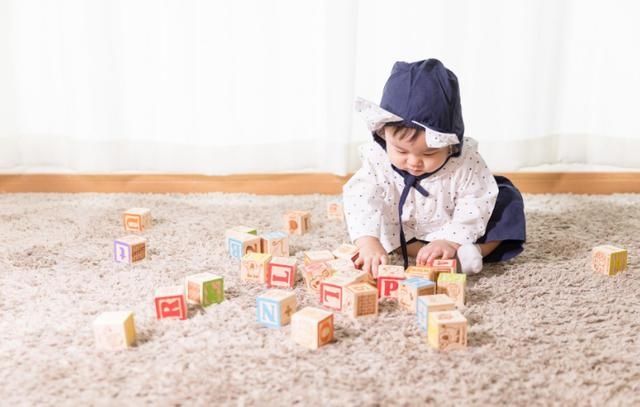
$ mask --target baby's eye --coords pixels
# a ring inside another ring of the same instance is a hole
[[[431,156],[436,154],[438,152],[436,151],[432,151],[428,152],[426,152],[425,151],[424,156]]]

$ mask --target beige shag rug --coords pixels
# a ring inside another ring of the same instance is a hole
[[[302,250],[332,248],[347,238],[344,226],[325,219],[327,196],[264,196],[212,194],[177,195],[127,194],[0,194],[0,405],[293,405],[496,405],[640,405],[640,272],[638,265],[640,225],[640,195],[587,196],[557,195],[526,195],[528,242],[525,252],[512,262],[487,266],[481,275],[469,279],[468,305],[464,312],[470,323],[468,350],[446,353],[431,351],[412,317],[387,304],[377,319],[355,320],[336,315],[336,342],[314,352],[301,348],[289,339],[290,328],[268,329],[255,324],[255,298],[264,288],[240,283],[238,263],[227,255],[223,239],[225,229],[235,225],[253,225],[261,231],[281,230],[281,214],[292,209],[312,210],[313,231],[303,237],[292,237],[291,245],[300,260]],[[208,271],[225,276],[226,302],[203,310],[193,309],[187,321],[156,321],[152,300],[154,287],[180,283],[185,275]],[[132,268],[112,262],[112,240],[123,235],[120,212],[138,206],[151,207],[155,225],[146,234],[150,246],[148,259]],[[92,320],[104,310],[134,310],[139,342],[137,347],[116,353],[95,350],[92,328]],[[607,242],[629,249],[629,270],[615,277],[598,276],[589,269],[590,249]],[[300,306],[317,305],[317,300],[300,286],[295,290]]]

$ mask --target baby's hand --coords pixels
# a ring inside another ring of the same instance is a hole
[[[443,259],[450,259],[455,257],[457,249],[460,245],[456,243],[444,240],[434,240],[420,249],[416,257],[416,265],[420,266],[431,265],[434,260],[442,258]]]
[[[372,274],[374,278],[377,278],[378,270],[378,266],[382,264],[386,266],[388,259],[387,254],[380,242],[377,238],[368,236],[359,238],[355,243],[359,248],[359,254],[355,262],[356,267],[360,268],[368,273]]]

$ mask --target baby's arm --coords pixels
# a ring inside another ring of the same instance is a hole
[[[362,268],[362,270],[369,272],[376,278],[378,273],[378,266],[381,265],[387,264],[388,259],[387,254],[377,237],[369,236],[364,236],[357,239],[355,242],[359,249],[359,255],[355,262],[356,267]]]

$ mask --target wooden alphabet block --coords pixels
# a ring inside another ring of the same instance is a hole
[[[289,234],[293,234],[302,235],[306,233],[310,230],[311,225],[310,220],[310,212],[304,211],[293,211],[288,213],[284,217],[285,225],[285,229]]]
[[[334,317],[332,312],[313,307],[307,307],[293,314],[291,322],[291,336],[293,341],[311,349],[316,349],[331,342],[334,334]]]
[[[343,221],[344,219],[344,215],[342,203],[338,201],[330,201],[327,205],[327,211],[328,219],[330,220],[334,220]]]
[[[377,281],[378,293],[379,298],[389,298],[394,300],[398,298],[398,290],[400,281],[405,279],[404,269],[402,266],[384,265],[380,265],[378,269]]]
[[[198,304],[206,307],[212,304],[217,304],[223,301],[224,299],[223,277],[207,272],[186,277],[185,282],[187,303]]]
[[[398,301],[401,308],[410,313],[416,313],[416,308],[417,300],[419,296],[432,295],[436,293],[436,285],[433,281],[417,277],[413,277],[408,279],[401,281],[398,291]]]
[[[307,265],[315,263],[321,263],[329,261],[334,260],[333,254],[328,250],[317,250],[313,251],[304,251],[304,264]]]
[[[123,213],[123,220],[124,230],[128,232],[142,232],[147,229],[151,227],[152,222],[150,209],[146,208],[131,208]]]
[[[120,312],[105,312],[99,315],[93,322],[93,327],[96,345],[99,349],[110,350],[126,349],[136,344],[136,333],[133,313],[129,311],[122,311]]]
[[[296,257],[273,257],[269,263],[267,270],[266,282],[268,287],[273,287],[292,288],[295,286],[296,276]]]
[[[405,274],[407,278],[414,277],[422,278],[436,282],[439,272],[435,271],[432,267],[428,266],[411,266],[406,269]]]
[[[357,246],[349,244],[342,244],[336,249],[332,253],[336,258],[341,259],[345,259],[354,262],[358,257],[359,249]]]
[[[261,252],[267,254],[278,257],[287,257],[290,255],[289,248],[289,237],[286,233],[275,231],[277,232],[271,232],[261,235]]]
[[[228,250],[230,255],[235,258],[240,259],[245,255],[249,253],[260,253],[261,249],[261,238],[255,235],[232,230],[231,229],[226,232]]]
[[[428,317],[430,312],[455,310],[455,304],[451,298],[443,294],[437,294],[433,295],[418,296],[416,306],[416,317],[419,329],[427,333],[428,325]]]
[[[187,309],[185,300],[184,289],[185,288],[181,285],[176,286],[162,287],[155,290],[154,300],[156,309],[156,313],[157,319],[178,319],[183,320],[187,318]]]
[[[114,260],[117,262],[131,264],[143,260],[146,256],[146,239],[140,236],[133,235],[129,235],[114,241]]]
[[[258,235],[257,234],[257,229],[252,227],[242,226],[235,226],[228,230],[246,234]]]
[[[319,292],[319,289],[321,281],[332,276],[334,273],[334,271],[330,269],[323,263],[317,263],[304,266],[302,270],[302,274],[304,279],[306,288],[313,292]]]
[[[374,287],[366,283],[356,283],[346,287],[345,294],[344,312],[348,315],[355,317],[374,315],[378,315],[378,306],[377,289]]]
[[[374,281],[369,273],[353,267],[349,269],[345,268],[335,271],[332,276],[337,277],[342,277],[347,278],[351,280],[355,283],[366,283],[370,284],[374,283]]]
[[[596,272],[607,275],[612,276],[626,269],[627,267],[627,250],[610,245],[604,245],[593,248],[592,253],[592,269]]]
[[[459,307],[464,307],[465,298],[466,274],[456,273],[440,273],[437,282],[437,294],[447,294],[455,303]]]
[[[242,257],[241,264],[241,280],[247,282],[266,283],[266,278],[269,263],[272,257],[268,254],[258,253],[248,253]]]
[[[453,350],[466,348],[467,344],[467,320],[458,310],[450,310],[448,311],[439,311],[429,313],[428,328],[427,338],[431,347],[441,350]]]
[[[336,259],[324,262],[325,265],[330,269],[335,272],[342,271],[350,271],[354,269],[355,269],[354,263],[347,259],[343,259],[337,258],[339,259]]]
[[[431,266],[435,272],[440,273],[457,273],[457,263],[456,259],[437,259],[433,261]],[[435,281],[437,280],[432,280]]]
[[[265,326],[275,328],[289,324],[292,316],[295,312],[297,307],[297,302],[295,293],[277,289],[272,289],[258,296],[256,300],[257,310],[257,321]]]
[[[345,276],[341,276],[333,275],[333,276],[323,280],[320,283],[320,303],[324,306],[339,311],[343,311],[345,289],[350,285],[361,282],[356,278],[352,278]]]

